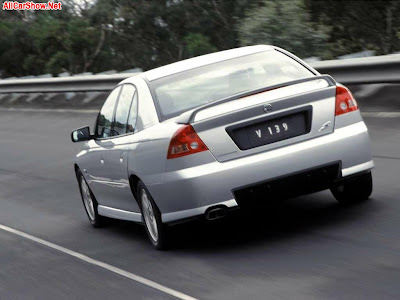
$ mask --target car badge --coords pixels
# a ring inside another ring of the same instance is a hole
[[[271,104],[265,104],[263,109],[265,113],[271,112],[273,108]]]
[[[329,122],[324,123],[319,130],[319,132],[323,131],[324,130],[328,127],[330,126],[331,122],[332,121],[327,121]]]

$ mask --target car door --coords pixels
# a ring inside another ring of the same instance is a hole
[[[90,149],[87,154],[88,158],[87,167],[85,168],[85,172],[88,176],[90,186],[99,204],[104,205],[108,204],[110,199],[112,199],[112,193],[113,189],[111,185],[110,173],[107,169],[108,165],[105,161],[105,157],[106,153],[113,145],[111,141],[112,137],[112,124],[114,117],[116,104],[122,88],[121,86],[117,86],[109,95],[99,113],[96,121],[95,132],[96,139],[90,141]]]
[[[129,183],[128,172],[128,150],[134,138],[135,127],[137,118],[137,111],[138,102],[137,91],[134,85],[130,84],[124,84],[116,106],[114,119],[112,125],[112,137],[109,142],[105,147],[104,158],[104,166],[107,172],[107,177],[109,181],[112,192],[112,198],[105,200],[109,207],[135,212],[139,212],[139,208],[132,194]]]

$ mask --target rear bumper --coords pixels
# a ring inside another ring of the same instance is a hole
[[[161,211],[163,222],[170,222],[203,214],[210,207],[216,205],[224,205],[228,207],[233,207],[237,205],[234,199],[233,191],[240,187],[280,177],[334,162],[340,162],[340,168],[339,177],[344,177],[372,169],[373,163],[370,148],[370,141],[366,125],[362,121],[357,123],[337,129],[331,134],[285,147],[247,157],[221,163],[217,161],[194,167],[165,173],[162,183],[147,186]]]

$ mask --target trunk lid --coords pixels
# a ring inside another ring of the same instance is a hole
[[[210,151],[219,162],[231,160],[263,152],[301,142],[310,139],[332,133],[334,128],[335,115],[335,100],[336,86],[330,77],[326,79],[319,76],[303,82],[281,87],[251,95],[245,97],[198,109],[188,118],[189,122]]]

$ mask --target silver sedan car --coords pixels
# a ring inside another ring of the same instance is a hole
[[[233,209],[250,210],[274,199],[286,198],[328,189],[340,203],[350,203],[367,199],[372,191],[371,170],[374,166],[371,154],[368,131],[355,100],[349,90],[328,75],[322,75],[291,53],[274,46],[259,45],[218,52],[181,61],[142,73],[122,81],[110,93],[98,115],[93,134],[87,126],[73,131],[71,137],[74,142],[85,141],[75,160],[75,171],[85,209],[92,225],[98,228],[107,217],[144,223],[150,240],[157,249],[165,248],[168,243],[168,225],[196,218],[214,220],[224,217]]]

